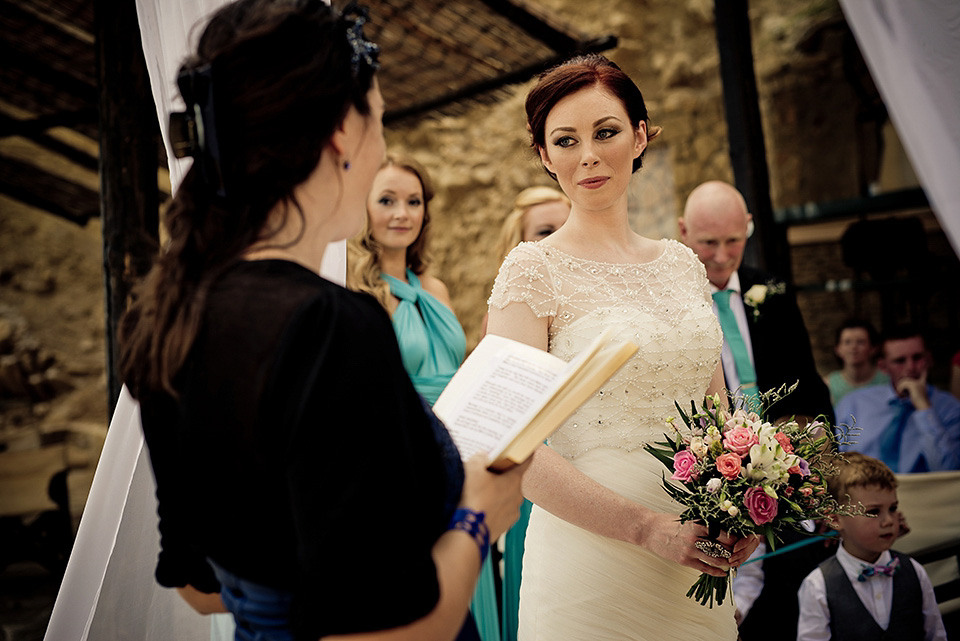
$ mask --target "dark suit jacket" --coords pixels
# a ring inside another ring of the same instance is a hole
[[[822,539],[818,537],[814,543],[763,560],[764,587],[739,627],[740,641],[766,641],[773,639],[792,641],[796,639],[799,614],[798,594],[801,584],[808,574],[817,568],[820,563],[836,554],[836,539]],[[787,529],[777,544],[777,549],[802,540],[809,540],[810,536]]]
[[[833,424],[834,416],[828,389],[815,367],[808,334],[793,291],[789,287],[785,293],[769,295],[759,307],[759,315],[755,319],[752,307],[745,304],[759,391],[766,391],[799,381],[799,385],[795,391],[771,408],[768,418],[772,419],[799,414],[813,416],[824,414]],[[742,293],[746,293],[754,284],[766,284],[777,281],[773,277],[750,267],[742,266],[738,271]]]

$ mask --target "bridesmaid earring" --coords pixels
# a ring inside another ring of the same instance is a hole
[[[344,171],[349,171],[351,165],[349,161],[349,160],[343,162],[343,167]]]

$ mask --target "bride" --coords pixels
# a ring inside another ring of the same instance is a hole
[[[490,297],[489,332],[514,338],[569,359],[606,327],[640,344],[640,351],[537,452],[523,482],[524,494],[535,503],[526,539],[519,612],[519,639],[654,639],[669,630],[672,637],[702,639],[737,639],[732,603],[709,609],[684,596],[701,571],[718,576],[745,560],[757,542],[722,534],[719,540],[733,552],[728,562],[708,556],[694,546],[707,533],[703,525],[678,523],[679,506],[661,489],[662,465],[641,448],[645,442],[662,437],[665,419],[675,414],[674,400],[683,405],[723,388],[719,359],[723,335],[713,314],[705,270],[692,251],[673,240],[653,240],[637,235],[628,227],[626,190],[632,173],[640,167],[644,148],[660,128],[649,129],[647,112],[639,89],[615,64],[596,54],[575,58],[545,73],[527,97],[526,111],[533,144],[545,168],[573,203],[567,223],[542,242],[521,244],[504,261]]]

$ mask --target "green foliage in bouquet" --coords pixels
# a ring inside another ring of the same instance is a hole
[[[858,508],[838,503],[827,490],[827,479],[837,473],[835,454],[842,440],[822,417],[803,426],[794,419],[773,425],[756,412],[739,409],[731,413],[722,409],[720,396],[707,396],[699,408],[693,400],[688,414],[676,403],[677,412],[686,429],[675,426],[675,416],[666,420],[672,432],[664,435],[666,440],[645,445],[645,449],[663,463],[672,475],[662,481],[665,491],[685,508],[680,516],[681,522],[694,521],[706,525],[712,538],[724,530],[737,537],[759,535],[765,538],[771,551],[775,549],[779,532],[786,528],[800,529],[801,521],[822,519],[832,514],[855,514]],[[722,604],[729,586],[729,578],[702,574],[686,595],[705,605]],[[795,386],[760,393],[760,405],[766,409],[794,390]]]

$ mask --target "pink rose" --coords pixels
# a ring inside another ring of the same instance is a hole
[[[805,497],[810,497],[813,493],[813,488],[809,486],[805,486],[800,488],[800,493]]]
[[[779,443],[781,447],[785,453],[789,454],[793,453],[794,449],[792,444],[788,436],[781,432],[775,433],[775,438]]]
[[[773,520],[777,513],[778,509],[778,503],[776,499],[769,496],[762,488],[756,487],[751,487],[744,493],[744,504],[751,519],[757,525],[762,525]]]
[[[787,485],[784,489],[784,494],[788,497],[792,495],[795,490],[796,489],[792,486]]]
[[[731,480],[735,479],[739,476],[741,469],[741,460],[738,454],[732,452],[728,452],[719,456],[716,460],[716,465],[717,469],[726,479]]]
[[[751,429],[743,427],[736,427],[726,432],[724,436],[723,444],[726,449],[743,457],[747,455],[751,447],[759,442],[757,434]]]
[[[689,449],[684,449],[675,454],[673,462],[675,471],[671,478],[673,480],[677,480],[685,482],[689,480],[693,474],[695,465],[697,461],[696,457]]]

